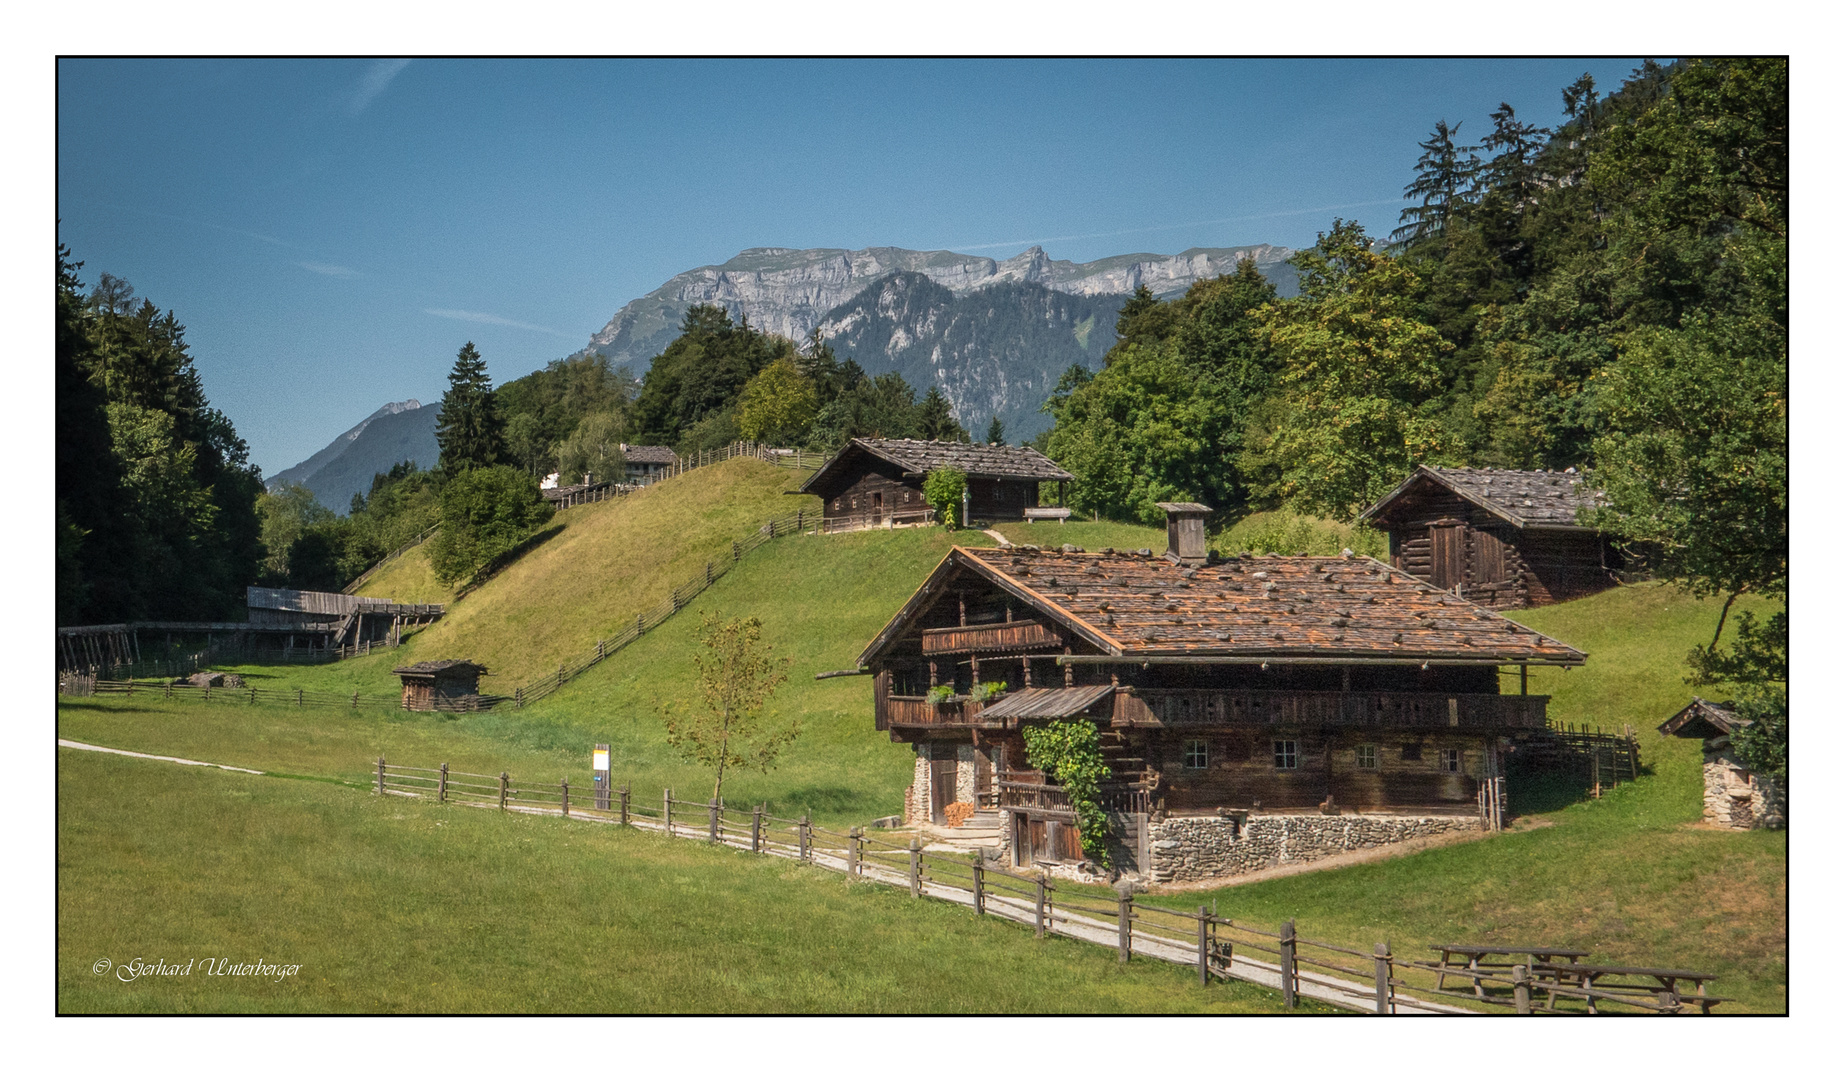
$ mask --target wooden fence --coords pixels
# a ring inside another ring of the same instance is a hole
[[[540,783],[494,775],[394,764],[379,756],[375,764],[375,793],[570,817],[645,829],[778,857],[972,908],[976,913],[1031,925],[1037,938],[1053,933],[1115,949],[1120,963],[1138,955],[1193,967],[1202,987],[1212,979],[1235,978],[1280,991],[1288,1009],[1302,996],[1359,1012],[1382,1014],[1568,1013],[1709,1011],[1720,999],[1703,994],[1707,973],[1584,964],[1587,952],[1537,946],[1439,946],[1440,956],[1419,961],[1396,957],[1384,941],[1367,950],[1304,938],[1292,919],[1274,929],[1251,926],[1203,905],[1187,910],[1150,904],[1121,889],[1114,899],[1095,890],[1055,882],[1042,870],[1028,875],[974,856],[924,850],[917,838],[892,839],[855,826],[843,832],[814,825],[806,813],[797,819],[771,814],[760,804],[740,811],[713,800],[682,799],[666,788],[656,800],[639,800],[629,785]],[[1510,959],[1527,953],[1526,964],[1486,963],[1490,955]],[[1692,993],[1678,990],[1683,981],[1695,984]]]
[[[741,539],[734,541],[714,559],[706,562],[703,573],[672,588],[667,598],[636,617],[633,623],[611,638],[597,641],[593,649],[561,663],[554,672],[515,690],[498,702],[519,708],[547,696],[656,627],[733,569],[744,555],[778,536],[797,534],[815,527],[821,518],[814,512],[800,511],[767,521]]]
[[[1625,724],[1620,734],[1565,724],[1551,724],[1546,728],[1517,743],[1512,758],[1514,768],[1546,773],[1568,773],[1589,784],[1594,794],[1600,796],[1603,791],[1638,778],[1640,770],[1640,751],[1638,739],[1632,727]]]
[[[136,682],[129,680],[107,680],[81,675],[63,675],[59,681],[59,693],[69,696],[86,696],[90,694],[141,696],[146,700],[215,702],[229,704],[254,705],[259,704],[296,707],[401,708],[400,694],[371,694],[254,687],[201,687],[160,682]]]
[[[356,589],[378,572],[383,566],[409,550],[431,538],[440,529],[438,523],[424,530],[412,539],[384,556],[340,591],[346,594],[354,594]]]

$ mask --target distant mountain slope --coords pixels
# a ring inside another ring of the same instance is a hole
[[[895,370],[918,390],[936,384],[954,404],[959,419],[977,440],[983,438],[992,416],[1001,416],[1010,443],[1029,439],[1049,424],[1039,409],[1065,369],[1076,362],[1095,369],[1114,340],[1117,313],[1127,296],[1106,294],[1073,295],[1030,282],[1005,282],[961,295],[915,271],[891,273],[823,317],[821,328],[839,356],[851,356],[872,374]]]
[[[422,407],[414,401],[396,404],[413,406],[392,413],[389,405],[352,430],[359,433],[353,438],[347,433],[302,463],[271,478],[270,487],[286,479],[311,489],[321,504],[341,515],[348,511],[353,493],[368,492],[373,476],[403,461],[412,461],[422,468],[433,468],[439,461],[439,447],[435,436],[439,407]]]
[[[268,478],[267,487],[273,490],[286,483],[300,484],[327,465],[358,439],[370,423],[382,417],[422,408],[418,399],[409,399],[404,401],[387,403],[307,459]]]
[[[700,267],[674,276],[657,290],[625,305],[587,345],[617,364],[629,365],[636,375],[676,336],[684,312],[695,304],[716,303],[758,328],[802,341],[828,313],[849,301],[876,280],[899,271],[918,273],[959,295],[1006,283],[1025,283],[1076,296],[1127,295],[1143,284],[1161,297],[1182,292],[1196,280],[1230,272],[1240,258],[1249,254],[1284,296],[1296,293],[1296,276],[1287,263],[1294,251],[1263,244],[1230,248],[1194,248],[1173,256],[1145,253],[1114,256],[1088,263],[1052,260],[1038,245],[1006,261],[954,253],[881,247],[858,250],[751,248],[722,264]]]

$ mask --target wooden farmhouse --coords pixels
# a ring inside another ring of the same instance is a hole
[[[1361,515],[1364,521],[1389,533],[1391,565],[1492,609],[1503,610],[1538,606],[1600,592],[1616,583],[1612,570],[1620,566],[1619,558],[1600,531],[1579,524],[1579,512],[1594,506],[1596,495],[1576,472],[1422,467]]]
[[[679,460],[678,456],[671,448],[664,446],[621,445],[625,461],[625,480],[630,483],[648,483],[677,465]]]
[[[961,524],[976,520],[1022,520],[1025,510],[1040,506],[1040,482],[1051,481],[1064,484],[1074,477],[1034,448],[934,441],[856,438],[852,440],[799,489],[823,498],[825,530],[830,531],[925,523],[933,519],[922,489],[926,476],[935,469],[956,468],[967,477],[968,512]]]
[[[861,669],[874,675],[875,726],[917,751],[906,819],[939,823],[948,804],[965,803],[1001,819],[1003,857],[1014,865],[1077,863],[1084,855],[1071,806],[1060,786],[1027,760],[1022,729],[1068,718],[1088,718],[1097,726],[1112,775],[1102,795],[1114,818],[1118,865],[1162,882],[1218,876],[1451,830],[1498,826],[1503,752],[1514,737],[1546,728],[1547,697],[1526,694],[1528,665],[1580,666],[1584,653],[1365,556],[1220,558],[1187,546],[1159,556],[1068,547],[1059,550],[954,548],[860,656]],[[1503,668],[1519,692],[1501,692]]]
[[[421,662],[393,669],[393,673],[400,676],[403,688],[402,705],[404,709],[416,711],[470,711],[479,705],[479,679],[488,674],[486,668],[469,660],[446,659]]]
[[[1731,750],[1730,734],[1751,722],[1733,713],[1731,703],[1714,704],[1695,697],[1691,703],[1658,727],[1661,735],[1703,739],[1704,823],[1732,829],[1780,828],[1785,824],[1786,806],[1785,793],[1772,777],[1756,772]]]

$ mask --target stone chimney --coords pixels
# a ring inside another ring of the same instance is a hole
[[[1186,565],[1203,565],[1206,561],[1205,517],[1212,509],[1200,503],[1157,503],[1167,513],[1168,543],[1167,556]]]

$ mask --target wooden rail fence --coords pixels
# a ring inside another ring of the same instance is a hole
[[[1279,991],[1288,1009],[1303,997],[1355,1011],[1387,1015],[1417,1014],[1646,1012],[1672,1015],[1694,1008],[1707,1013],[1720,999],[1703,994],[1707,973],[1582,964],[1588,952],[1520,946],[1443,946],[1441,958],[1417,961],[1398,958],[1384,941],[1364,950],[1301,937],[1293,919],[1274,929],[1250,926],[1204,905],[1185,910],[1146,903],[1124,888],[1114,898],[1054,881],[1042,869],[1028,875],[973,856],[924,850],[917,838],[888,839],[856,826],[841,832],[812,824],[808,813],[795,819],[772,814],[761,804],[738,811],[715,800],[684,799],[667,787],[656,800],[639,801],[629,785],[548,783],[514,780],[506,770],[494,775],[394,764],[379,756],[375,764],[375,792],[617,824],[793,860],[860,880],[906,889],[913,898],[927,897],[970,906],[975,912],[1032,926],[1037,938],[1052,933],[1115,949],[1120,963],[1138,956],[1191,966],[1201,986],[1215,979],[1236,978]],[[1488,955],[1532,953],[1526,964],[1480,964]],[[1468,989],[1448,988],[1450,979],[1467,980]],[[1467,966],[1449,958],[1466,950]],[[1693,982],[1693,992],[1680,992],[1682,982]]]

